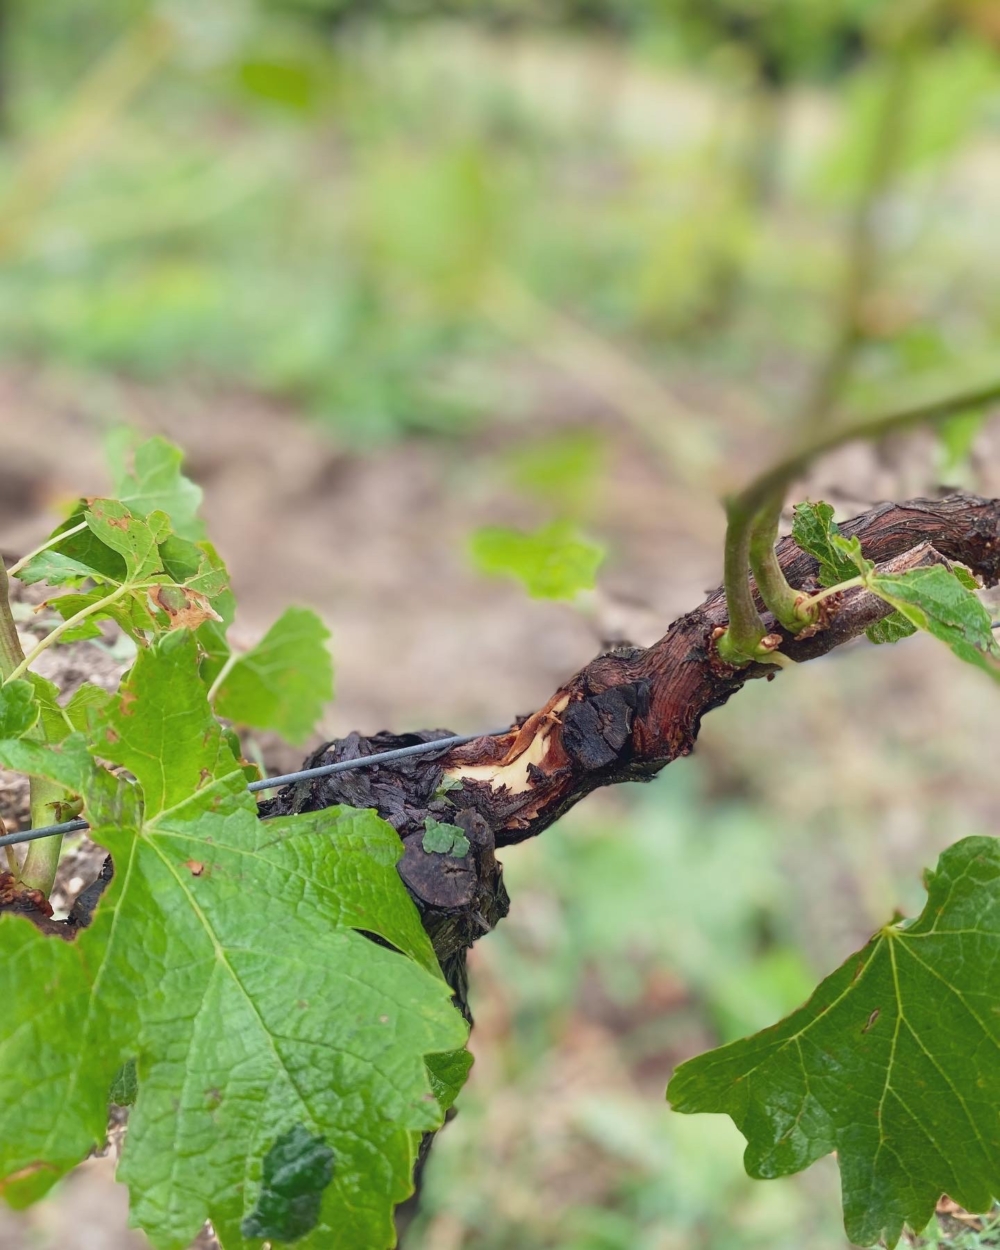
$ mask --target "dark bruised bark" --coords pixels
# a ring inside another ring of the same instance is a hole
[[[728,621],[722,589],[673,623],[664,637],[649,648],[622,648],[597,657],[562,685],[539,711],[517,721],[507,733],[482,737],[464,746],[387,765],[379,765],[287,787],[261,807],[264,814],[317,810],[340,803],[374,808],[399,831],[405,849],[398,871],[417,905],[460,1009],[470,1021],[465,955],[474,942],[507,913],[509,902],[493,850],[534,837],[595,788],[624,781],[650,780],[667,764],[692,752],[703,715],[722,705],[749,680],[776,675],[774,665],[756,664],[737,670],[719,659],[714,643]],[[959,496],[882,505],[841,526],[843,533],[859,537],[865,555],[887,573],[952,559],[968,566],[990,586],[1000,581],[1000,501]],[[798,663],[817,658],[854,638],[893,609],[860,587],[826,599],[820,629],[793,638],[764,611],[765,625],[783,637],[782,652]],[[306,768],[447,736],[445,730],[400,735],[351,736],[325,745],[306,761]],[[462,860],[425,852],[421,844],[426,816],[461,825],[470,839],[470,851]],[[816,562],[787,537],[778,544],[779,563],[795,589],[818,590]],[[420,1180],[433,1135],[424,1137],[415,1175],[417,1191],[397,1213],[401,1237],[419,1202]]]
[[[0,912],[13,912],[27,916],[44,932],[60,936],[65,936],[56,922],[52,920],[53,910],[43,892],[36,889],[28,889],[18,882],[12,872],[3,870],[0,874]]]
[[[776,668],[765,663],[734,669],[719,658],[713,642],[728,622],[722,589],[673,623],[663,638],[648,648],[620,648],[597,657],[562,685],[541,709],[516,721],[506,733],[484,736],[460,747],[287,786],[260,807],[263,815],[319,810],[339,804],[374,809],[398,831],[405,848],[399,871],[417,905],[465,1012],[464,951],[506,914],[508,902],[494,850],[539,834],[594,788],[625,781],[649,780],[674,759],[691,753],[704,713],[722,705],[750,679],[775,676]],[[867,558],[892,571],[943,558],[967,564],[989,587],[1000,581],[1000,501],[963,494],[940,499],[884,504],[840,526],[845,535],[857,535]],[[889,606],[858,587],[826,600],[823,627],[808,635],[790,636],[764,612],[765,625],[783,637],[782,652],[799,663],[825,655],[889,613]],[[305,766],[356,758],[449,735],[439,728],[400,735],[384,732],[366,738],[357,734],[324,745],[305,761]],[[461,826],[471,844],[463,858],[424,852],[422,838],[426,817]],[[817,563],[788,537],[778,543],[779,562],[793,588],[816,589]],[[86,921],[98,897],[87,894],[85,915],[74,919],[73,928]]]
[[[623,648],[598,656],[561,686],[540,710],[517,721],[507,733],[484,737],[452,750],[288,786],[261,808],[268,813],[316,810],[339,803],[376,808],[405,841],[422,830],[425,816],[456,823],[458,813],[478,812],[498,848],[534,837],[593,789],[623,781],[648,780],[675,759],[692,751],[704,713],[722,705],[749,680],[776,674],[773,665],[755,664],[738,670],[719,660],[713,641],[728,621],[722,589],[673,623],[664,637],[649,648]],[[845,535],[858,535],[867,558],[896,570],[942,556],[966,564],[990,586],[1000,581],[1000,501],[958,494],[944,499],[882,505],[840,526]],[[765,625],[784,637],[782,652],[799,663],[816,658],[853,638],[892,609],[858,588],[828,600],[825,627],[809,636],[792,637],[764,613]],[[304,766],[353,758],[446,735],[446,729],[399,735],[383,733],[365,739],[356,734],[323,746]],[[786,537],[778,545],[779,560],[793,588],[818,589],[816,562]],[[451,885],[441,880],[436,904],[444,907]]]
[[[451,750],[287,786],[261,807],[263,815],[316,810],[339,804],[374,808],[399,831],[405,850],[399,871],[417,905],[464,1013],[468,1015],[464,952],[507,911],[508,901],[493,850],[536,836],[593,789],[623,781],[649,780],[670,762],[692,751],[703,715],[723,704],[749,680],[776,675],[775,666],[758,663],[738,670],[720,660],[713,642],[728,621],[722,589],[673,623],[664,637],[651,647],[619,649],[597,657],[562,685],[541,709],[517,721],[505,734],[486,736]],[[965,563],[990,586],[1000,581],[1000,501],[956,494],[945,499],[882,505],[842,525],[842,532],[859,537],[865,555],[889,572],[944,558]],[[817,658],[855,637],[892,609],[859,587],[826,600],[824,626],[808,636],[791,637],[764,612],[765,624],[784,637],[782,652],[797,662]],[[356,734],[323,746],[304,763],[306,767],[353,758],[447,735],[446,730],[398,735],[382,733],[366,739]],[[462,860],[423,852],[421,838],[426,817],[461,825],[470,837],[470,853]],[[816,562],[787,537],[778,544],[779,560],[792,587],[818,589]]]
[[[539,833],[594,788],[627,780],[648,780],[671,761],[692,751],[704,713],[722,705],[750,679],[775,675],[775,667],[760,663],[736,670],[719,660],[713,640],[727,623],[724,594],[719,589],[694,610],[673,623],[665,636],[651,647],[598,656],[557,691],[544,708],[506,735],[479,740],[454,750],[441,762],[444,774],[462,778],[465,797],[491,823],[498,847],[518,842]],[[992,586],[1000,577],[1000,501],[954,495],[942,501],[918,500],[899,505],[885,504],[841,526],[844,533],[859,536],[865,555],[879,564],[895,561],[928,545],[945,558],[965,563]],[[859,590],[845,593],[829,606],[828,627],[808,637],[793,638],[764,612],[765,626],[785,639],[781,651],[799,663],[819,657],[852,638],[890,611],[886,604]],[[786,537],[778,546],[779,560],[792,587],[816,589],[816,562]]]
[[[420,913],[460,1010],[470,1020],[466,963],[468,949],[506,915],[509,904],[495,850],[539,834],[595,788],[624,781],[650,780],[671,761],[692,752],[703,715],[724,703],[751,679],[774,676],[777,669],[764,663],[736,669],[721,661],[713,643],[727,623],[724,593],[719,590],[672,624],[663,638],[648,648],[623,648],[598,656],[561,686],[541,709],[516,721],[507,733],[485,736],[463,746],[287,786],[260,806],[261,816],[320,810],[340,804],[374,809],[398,831],[404,848],[398,869]],[[1000,581],[1000,501],[956,494],[945,499],[882,505],[841,526],[842,532],[859,537],[865,556],[889,572],[943,560],[967,564],[989,587]],[[892,608],[858,587],[827,598],[821,629],[792,638],[764,612],[765,625],[783,637],[782,652],[799,663],[816,658],[853,639]],[[304,767],[350,759],[448,736],[446,729],[402,734],[352,735],[324,745],[304,762]],[[71,938],[88,923],[112,873],[109,858],[99,879],[84,891],[66,922],[53,922],[35,900],[0,896],[0,911],[16,906],[47,931]],[[470,843],[463,857],[424,852],[422,843],[426,817],[461,827]],[[818,590],[816,562],[786,537],[778,545],[779,561],[792,587]],[[401,1211],[401,1230],[416,1205],[412,1198]],[[429,1134],[421,1147],[418,1174],[431,1144]]]
[[[99,901],[113,876],[112,857],[106,856],[100,874],[79,895],[65,920],[53,920],[53,907],[40,890],[27,889],[15,879],[11,871],[0,872],[0,912],[13,912],[25,915],[44,933],[70,940],[74,939],[80,929],[89,926]]]

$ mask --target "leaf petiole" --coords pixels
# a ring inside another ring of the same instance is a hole
[[[812,621],[812,615],[800,592],[794,590],[787,580],[778,560],[775,547],[784,495],[784,490],[776,490],[760,510],[751,525],[749,552],[749,562],[760,596],[777,621],[792,633],[797,633]]]
[[[23,651],[18,637],[9,602],[8,591],[8,573],[0,559],[0,684],[7,681],[24,659]]]
[[[229,654],[212,683],[207,694],[207,700],[212,704],[219,690],[240,658],[240,654],[234,649]]]
[[[17,561],[7,572],[9,576],[15,576],[20,572],[35,558],[39,555],[62,542],[66,539],[88,528],[88,521],[83,521],[75,526],[55,534],[42,544]]]
[[[42,639],[5,679],[3,684],[20,677],[42,653],[54,644],[63,634],[89,617],[97,613],[121,599],[128,593],[142,588],[140,584],[124,583],[109,595],[88,605],[63,622]]]
[[[38,648],[26,660],[16,629],[10,607],[8,573],[0,559],[0,676],[3,680],[0,684],[16,679],[27,670]],[[20,876],[21,882],[29,888],[39,889],[47,896],[52,887],[61,851],[62,837],[54,837],[37,841],[31,844]],[[29,799],[32,824],[41,825],[45,823],[49,804],[61,795],[61,789],[48,779],[32,776],[29,782]],[[37,727],[31,736],[44,739],[44,732]],[[16,872],[16,858],[10,868]]]
[[[812,595],[800,600],[799,609],[803,612],[810,612],[819,604],[828,598],[836,594],[865,585],[867,580],[860,575],[856,577],[826,588]]]

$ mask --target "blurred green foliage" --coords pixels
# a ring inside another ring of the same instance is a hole
[[[580,429],[570,432],[538,438],[515,445],[507,455],[505,467],[511,487],[557,508],[564,515],[572,516],[590,511],[600,489],[608,448],[607,441],[594,430]]]
[[[580,978],[593,971],[609,996],[624,1008],[639,1006],[648,994],[650,982],[666,974],[675,976],[722,1042],[763,1027],[801,1003],[815,985],[815,977],[797,948],[786,901],[780,850],[795,831],[776,827],[764,812],[747,804],[706,801],[703,776],[697,766],[668,774],[656,792],[636,791],[628,829],[619,831],[596,819],[581,818],[557,837],[540,839],[530,867],[511,862],[513,884],[529,890],[531,878],[555,883],[561,921],[548,936],[544,961],[531,949],[504,942],[495,958],[505,960],[502,976],[517,985],[546,984],[543,997],[559,993],[568,1005],[579,998]],[[665,1018],[633,1040],[639,1048],[668,1044],[670,1034],[655,1036],[658,1028],[674,1029],[677,1022]]]
[[[456,431],[510,403],[511,354],[543,357],[554,332],[544,315],[570,316],[613,346],[625,343],[636,366],[665,381],[704,367],[780,415],[794,399],[793,381],[824,350],[846,218],[864,172],[885,63],[880,50],[895,5],[864,0],[817,6],[809,0],[648,0],[643,4],[349,4],[286,0],[165,7],[172,46],[115,108],[94,124],[93,79],[113,90],[136,69],[115,43],[149,16],[142,0],[95,0],[84,15],[52,0],[13,0],[5,62],[7,138],[0,148],[0,217],[8,209],[7,235],[0,232],[0,341],[4,354],[158,379],[182,375],[255,388],[303,407],[354,439],[373,441],[404,429]],[[959,7],[944,6],[920,48],[899,184],[887,205],[887,274],[867,313],[856,395],[863,399],[907,376],[949,368],[989,347],[1000,320],[1000,254],[989,243],[989,205],[949,182],[972,146],[993,142],[1000,114],[996,49]],[[590,387],[595,364],[581,350],[559,364]],[[528,291],[543,317],[524,319],[501,291]],[[578,32],[558,46],[527,30],[560,24]],[[796,83],[827,83],[805,111]],[[595,23],[615,36],[582,40]]]
[[[924,1250],[973,1250],[983,1250],[1000,1245],[1000,1216],[995,1213],[977,1221],[970,1221],[974,1226],[963,1229],[953,1227],[960,1222],[954,1219],[950,1221],[935,1219],[917,1243]]]
[[[471,556],[479,570],[490,576],[511,576],[521,580],[531,597],[572,600],[582,590],[593,589],[597,572],[605,554],[602,548],[584,540],[570,523],[556,521],[532,533],[498,527],[484,527],[474,534],[471,543]]]

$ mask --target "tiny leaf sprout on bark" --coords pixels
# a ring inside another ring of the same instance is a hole
[[[724,558],[724,584],[730,623],[714,641],[718,654],[727,663],[738,668],[756,662],[784,665],[795,659],[782,635],[767,627],[755,601],[754,588],[777,625],[794,637],[816,626],[820,605],[829,594],[810,594],[790,586],[774,553],[778,527],[788,488],[819,456],[855,440],[876,440],[891,434],[942,421],[957,413],[972,410],[1000,400],[1000,381],[876,416],[841,423],[809,436],[739,493],[726,499],[727,525]]]

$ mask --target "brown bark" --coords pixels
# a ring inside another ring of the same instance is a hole
[[[466,951],[507,912],[509,904],[494,850],[536,836],[593,789],[623,781],[650,780],[667,764],[692,752],[703,715],[724,703],[749,680],[776,675],[773,665],[755,664],[738,670],[721,661],[713,643],[728,621],[722,589],[672,624],[665,636],[651,647],[619,649],[597,657],[562,685],[541,709],[519,721],[505,734],[486,736],[458,748],[389,765],[377,765],[288,787],[263,806],[267,815],[325,808],[339,803],[374,808],[397,829],[406,848],[398,869],[420,912],[460,1008],[469,1020]],[[840,527],[860,539],[864,555],[887,573],[945,560],[965,563],[990,586],[1000,581],[1000,501],[956,494],[943,500],[918,500],[879,506]],[[764,611],[765,625],[783,637],[781,652],[799,663],[816,658],[853,639],[893,609],[858,587],[825,599],[822,629],[793,638]],[[402,736],[383,733],[367,739],[355,734],[324,746],[306,762],[305,767],[366,755],[447,735],[438,729]],[[459,824],[470,839],[470,851],[463,859],[425,853],[420,843],[426,817]],[[779,563],[793,588],[818,590],[816,562],[787,537],[778,544]],[[419,1202],[419,1186],[432,1135],[425,1136],[416,1173],[417,1193],[396,1214],[401,1238]],[[445,792],[443,782],[462,784]]]
[[[713,643],[727,622],[724,594],[718,589],[696,608],[674,622],[663,638],[649,648],[621,648],[597,657],[562,685],[541,709],[517,721],[506,733],[482,737],[461,747],[290,785],[261,805],[261,816],[318,810],[340,804],[375,809],[398,831],[405,849],[398,870],[416,904],[460,1009],[469,1018],[466,951],[506,914],[509,903],[494,850],[536,836],[593,789],[623,781],[650,780],[671,761],[692,751],[704,713],[722,705],[750,679],[775,676],[777,669],[764,663],[736,669],[721,661]],[[841,526],[843,533],[859,536],[865,556],[889,573],[943,560],[965,563],[991,587],[1000,581],[1000,501],[956,494],[942,500],[919,500],[880,506]],[[782,652],[799,663],[816,658],[853,639],[892,608],[858,587],[826,599],[823,626],[809,636],[791,637],[764,612],[765,625],[783,637]],[[356,734],[322,746],[303,767],[356,758],[449,735],[445,729],[398,735],[382,733],[366,738]],[[32,907],[35,923],[70,939],[88,923],[113,870],[109,859],[100,877],[83,893],[67,922],[53,923]],[[460,827],[469,841],[469,853],[460,857],[426,853],[421,843],[428,816]],[[787,537],[778,544],[779,561],[792,587],[817,590],[817,564]],[[401,1231],[415,1207],[415,1197],[400,1212]],[[26,901],[0,898],[0,910],[15,905],[24,911]],[[432,1140],[428,1134],[421,1148],[419,1172]]]
[[[704,713],[722,705],[750,679],[775,676],[775,667],[758,663],[738,670],[719,660],[713,641],[727,622],[724,594],[717,589],[700,606],[674,622],[664,637],[651,647],[619,649],[597,657],[562,685],[541,709],[515,723],[507,733],[483,737],[458,748],[389,765],[379,765],[288,787],[262,806],[265,815],[319,809],[340,803],[374,808],[397,829],[407,849],[399,869],[419,909],[466,1015],[465,951],[507,911],[507,898],[493,850],[537,835],[584,796],[599,787],[624,781],[649,780],[670,762],[692,751]],[[949,498],[882,505],[841,526],[843,533],[859,537],[865,555],[890,572],[943,558],[966,564],[990,586],[1000,581],[1000,501],[955,494]],[[795,661],[812,660],[851,640],[892,609],[860,588],[827,599],[824,627],[808,637],[787,635],[765,612],[765,624],[783,637],[782,652]],[[307,761],[305,767],[357,757],[446,735],[437,729],[401,736],[383,733],[367,739],[355,734],[324,746]],[[470,836],[470,853],[462,859],[423,853],[420,843],[426,817],[461,825]],[[793,588],[816,589],[817,563],[787,537],[778,546],[779,561]],[[444,781],[462,788],[443,791]]]
[[[773,665],[754,664],[738,670],[721,661],[713,642],[727,622],[724,593],[717,589],[699,606],[673,623],[663,638],[649,648],[620,648],[597,657],[562,685],[540,710],[518,720],[506,733],[482,737],[461,747],[287,786],[260,807],[262,816],[321,809],[339,804],[375,809],[398,831],[405,848],[399,871],[419,909],[463,1011],[468,1012],[464,968],[465,951],[507,913],[508,901],[494,850],[537,835],[594,788],[623,781],[649,780],[673,760],[692,751],[704,713],[722,705],[749,680],[776,675]],[[889,572],[944,558],[965,563],[990,586],[1000,581],[1000,501],[955,494],[945,499],[882,505],[841,526],[844,533],[859,537],[865,555]],[[791,637],[764,612],[765,625],[783,637],[782,652],[794,661],[814,660],[855,637],[892,609],[859,587],[826,599],[823,627],[807,636]],[[405,734],[353,735],[324,745],[305,762],[305,767],[354,758],[449,735],[445,729]],[[464,857],[426,854],[421,847],[426,817],[461,826],[471,845]],[[779,561],[792,587],[816,589],[816,562],[787,537],[778,544]],[[95,882],[71,927],[86,924],[104,882]]]

